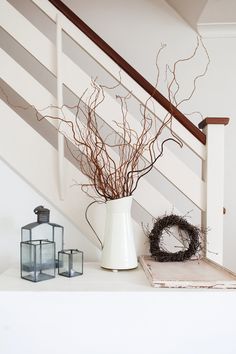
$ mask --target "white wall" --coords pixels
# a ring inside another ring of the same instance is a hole
[[[122,56],[152,83],[155,83],[156,76],[155,59],[156,55],[161,43],[165,43],[170,44],[166,51],[166,57],[172,60],[187,53],[196,36],[194,32],[180,17],[173,9],[162,0],[121,0],[117,1],[113,0],[102,0],[98,1],[94,0],[65,0],[64,2],[70,6],[92,29],[106,41]],[[187,42],[187,47],[183,42]]]
[[[200,24],[201,23],[231,23],[236,22],[236,4],[235,0],[208,0],[206,5],[199,19]]]
[[[21,233],[21,227],[36,220],[36,216],[33,212],[34,208],[39,205],[43,205],[51,210],[50,220],[65,227],[65,248],[78,248],[85,252],[85,260],[96,260],[98,256],[97,250],[78,230],[74,225],[70,222],[48,202],[33,189],[1,160],[0,161],[0,172],[1,176],[0,191],[0,272],[6,269],[13,263],[19,262]]]

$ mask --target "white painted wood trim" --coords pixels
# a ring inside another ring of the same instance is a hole
[[[62,30],[61,23],[60,18],[61,20],[61,16],[58,12],[57,16],[57,20],[56,43],[56,60],[57,66],[56,64],[57,80],[57,106],[60,108],[63,106],[63,83],[62,79],[63,75],[62,72],[63,68],[62,63]],[[60,121],[58,121],[58,174],[59,194],[61,199],[63,200],[65,196],[65,180],[64,182],[65,177],[64,154],[64,135],[60,131]],[[60,109],[58,109],[57,111],[59,119],[61,116]]]
[[[2,49],[0,47],[0,59],[1,57],[0,74],[1,78],[29,103],[35,106],[37,110],[41,110],[51,105],[57,105],[56,98],[43,86],[37,81],[24,69],[12,58]],[[29,90],[28,88],[32,88]]]
[[[232,23],[198,23],[197,27],[198,29],[199,34],[204,38],[235,38],[236,36],[236,22]]]
[[[206,257],[219,264],[223,265],[223,217],[224,195],[224,132],[225,126],[222,124],[209,124],[203,129],[207,136],[207,159],[203,166],[203,177],[206,183],[206,212],[203,213],[203,223],[207,231]]]
[[[10,4],[5,0],[0,0],[0,25],[17,41],[36,58],[47,68],[51,68],[50,71],[56,75],[55,56],[56,49],[54,45],[35,27]],[[42,51],[42,40],[44,44],[43,50],[46,52]],[[24,43],[21,42],[21,39],[24,39]],[[34,41],[31,39],[34,38]]]

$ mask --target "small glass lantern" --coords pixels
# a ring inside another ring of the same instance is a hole
[[[50,215],[50,210],[43,207],[43,206],[39,206],[34,209],[34,212],[37,216],[37,221],[26,225],[22,227],[21,232],[21,242],[36,240],[42,240],[42,239],[51,241],[55,243],[56,250],[55,251],[57,256],[59,251],[64,249],[64,230],[63,226],[53,223],[49,223]],[[58,261],[56,258],[56,266],[58,269]]]
[[[78,276],[83,274],[83,252],[78,250],[79,249],[66,249],[68,250],[59,251],[58,254],[59,263],[58,274],[63,276],[70,277]]]
[[[55,242],[50,241],[46,240],[33,240],[29,241],[21,242],[21,278],[25,279],[30,281],[37,282],[50,279],[55,277]]]

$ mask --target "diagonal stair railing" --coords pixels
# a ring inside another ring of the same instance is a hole
[[[119,66],[123,70],[133,79],[152,97],[167,111],[185,127],[188,131],[192,133],[194,137],[200,141],[201,143],[206,144],[206,137],[204,133],[197,127],[181,112],[151,84],[136,70],[125,60],[98,35],[84,22],[67,6],[60,0],[49,0],[59,11],[77,27],[89,38]]]

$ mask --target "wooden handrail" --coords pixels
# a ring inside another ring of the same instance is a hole
[[[60,0],[49,0],[55,7],[88,37],[101,49],[122,69],[133,79],[151,96],[164,108],[186,128],[198,140],[205,145],[206,143],[206,135],[201,131],[182,113],[170,102],[152,85],[136,70],[127,62],[114,50],[84,22],[69,8]]]
[[[204,129],[207,125],[211,124],[226,125],[228,124],[230,119],[227,117],[207,117],[199,123],[198,126],[200,129]]]

